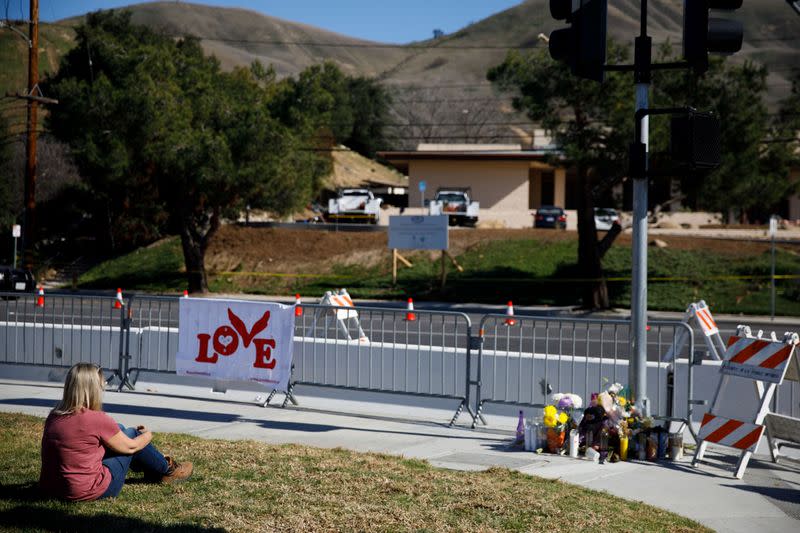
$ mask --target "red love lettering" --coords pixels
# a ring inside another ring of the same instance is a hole
[[[208,352],[209,341],[211,336],[208,334],[198,334],[197,336],[199,343],[198,357],[194,361],[202,363],[210,363],[215,364],[218,358],[218,354],[214,353],[212,357],[209,357]]]
[[[231,323],[241,337],[245,348],[249,347],[255,336],[262,331],[267,328],[270,317],[270,312],[266,311],[262,317],[254,323],[252,329],[248,332],[246,327],[242,320],[228,308],[228,316]]]
[[[275,348],[276,344],[275,339],[256,339],[253,341],[256,351],[255,361],[252,367],[256,368],[274,369],[278,360],[272,358],[271,350]]]
[[[238,337],[235,330],[229,326],[221,326],[214,332],[213,341],[213,346],[215,351],[224,356],[230,356],[237,351],[239,342]]]

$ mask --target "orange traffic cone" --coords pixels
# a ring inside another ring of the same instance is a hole
[[[296,293],[295,309],[294,313],[295,317],[299,317],[303,315],[303,309],[301,306],[301,300],[299,292],[297,295]]]
[[[39,286],[38,296],[36,302],[36,306],[39,307],[44,307],[44,293],[43,286]]]
[[[116,296],[114,304],[114,309],[120,309],[122,308],[124,303],[123,300],[122,293],[120,288],[118,288],[116,294]]]
[[[516,325],[517,321],[513,318],[514,314],[513,304],[512,301],[508,301],[506,314],[508,318],[503,322],[508,326],[512,326]]]
[[[408,298],[407,309],[407,311],[405,319],[407,321],[416,321],[416,315],[414,312],[413,300],[412,298]]]
[[[188,290],[184,290],[183,293],[183,298],[189,298]]]

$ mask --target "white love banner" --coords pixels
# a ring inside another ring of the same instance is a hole
[[[202,376],[214,379],[255,381],[273,389],[285,391],[288,386],[292,361],[294,326],[294,307],[279,304],[229,300],[181,298],[179,312],[179,340],[176,361],[177,375]]]

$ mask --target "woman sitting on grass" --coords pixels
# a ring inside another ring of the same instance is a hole
[[[40,485],[44,492],[51,496],[72,501],[93,500],[117,496],[122,489],[128,470],[144,472],[145,479],[152,482],[173,483],[185,481],[192,475],[192,463],[179,463],[163,455],[151,444],[152,433],[143,426],[132,429],[116,423],[110,416],[102,411],[102,397],[105,385],[102,369],[90,363],[78,363],[71,367],[66,377],[62,401],[51,411],[46,421],[42,439]]]

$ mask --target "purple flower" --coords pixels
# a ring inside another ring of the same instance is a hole
[[[571,397],[566,395],[558,401],[557,408],[560,410],[568,410],[573,408],[573,401]]]

